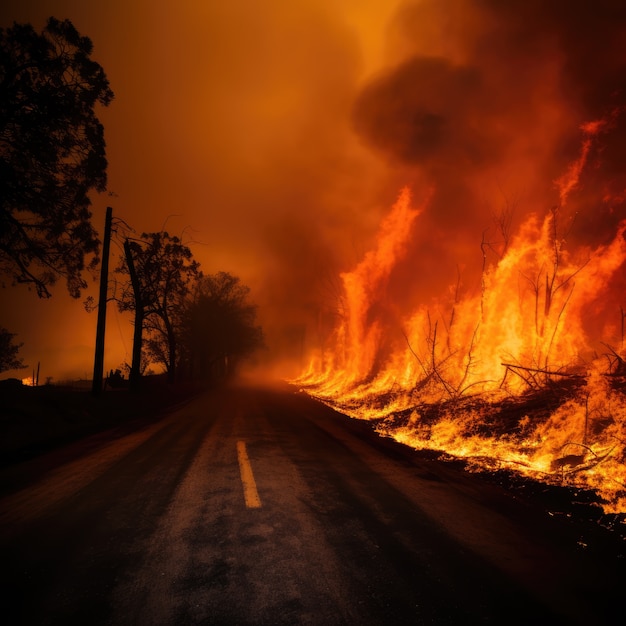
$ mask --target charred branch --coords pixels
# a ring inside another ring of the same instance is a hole
[[[553,370],[549,370],[544,368],[533,368],[511,363],[502,362],[501,364],[505,369],[505,375],[501,387],[504,383],[508,372],[514,373],[525,381],[529,387],[536,387],[540,386],[536,374],[543,374],[548,380],[551,376],[555,376],[577,380],[585,380],[586,376],[585,375]]]

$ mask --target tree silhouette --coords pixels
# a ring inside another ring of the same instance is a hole
[[[213,275],[202,276],[195,286],[183,313],[182,357],[192,377],[205,380],[216,376],[221,377],[230,375],[238,362],[264,345],[263,333],[261,327],[256,325],[256,307],[249,302],[249,288],[242,284],[239,278],[226,272],[220,272]]]
[[[24,283],[34,286],[40,297],[50,297],[49,287],[60,277],[65,278],[70,295],[77,298],[86,284],[81,275],[85,267],[85,256],[95,254],[89,266],[96,267],[99,242],[91,223],[89,191],[105,191],[107,166],[103,128],[94,111],[97,104],[107,106],[114,96],[101,66],[90,58],[93,46],[89,38],[80,35],[70,21],[50,18],[42,32],[38,34],[30,24],[16,24],[0,31],[0,271],[14,283]]]
[[[180,239],[165,232],[142,234],[141,240],[126,241],[125,254],[118,269],[120,273],[128,275],[129,279],[124,285],[118,300],[119,311],[135,311],[135,332],[130,384],[132,389],[136,388],[139,377],[139,367],[144,329],[149,334],[150,342],[148,346],[150,356],[166,368],[169,382],[175,382],[178,359],[178,343],[180,319],[180,312],[191,285],[199,276],[199,264],[195,261],[189,248],[182,243]]]
[[[21,358],[18,357],[18,353],[23,344],[17,344],[12,341],[16,335],[3,327],[0,327],[0,372],[2,372],[14,369],[20,369],[26,367],[23,363]]]

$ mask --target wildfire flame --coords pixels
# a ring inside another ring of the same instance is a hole
[[[603,500],[605,512],[626,513],[626,396],[621,389],[626,371],[621,338],[618,345],[605,344],[605,356],[598,356],[598,337],[590,336],[588,317],[604,296],[607,286],[626,261],[626,224],[621,224],[609,245],[570,251],[559,227],[559,211],[555,208],[542,218],[531,214],[494,260],[488,262],[487,245],[483,242],[484,265],[479,289],[462,295],[456,287],[434,303],[420,305],[409,314],[390,322],[380,311],[390,273],[401,258],[421,212],[428,207],[428,199],[418,208],[412,208],[410,192],[405,189],[381,226],[376,245],[352,271],[341,275],[343,293],[338,306],[338,322],[327,344],[314,353],[305,372],[295,382],[307,392],[354,417],[375,420],[378,431],[416,448],[437,450],[468,460],[472,468],[512,468],[544,481],[566,483],[596,490]],[[580,156],[555,183],[563,206],[576,186],[594,137],[606,127],[602,120],[584,124]]]

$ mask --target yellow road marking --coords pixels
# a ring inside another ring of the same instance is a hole
[[[243,487],[245,503],[248,508],[260,508],[261,504],[252,470],[246,449],[246,444],[242,441],[237,441],[237,448],[241,479]]]

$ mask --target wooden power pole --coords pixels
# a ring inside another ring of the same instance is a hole
[[[100,394],[102,389],[106,318],[108,275],[109,258],[112,218],[112,207],[107,207],[106,212],[104,238],[103,243],[98,309],[94,366],[92,386],[92,393],[95,397]]]

